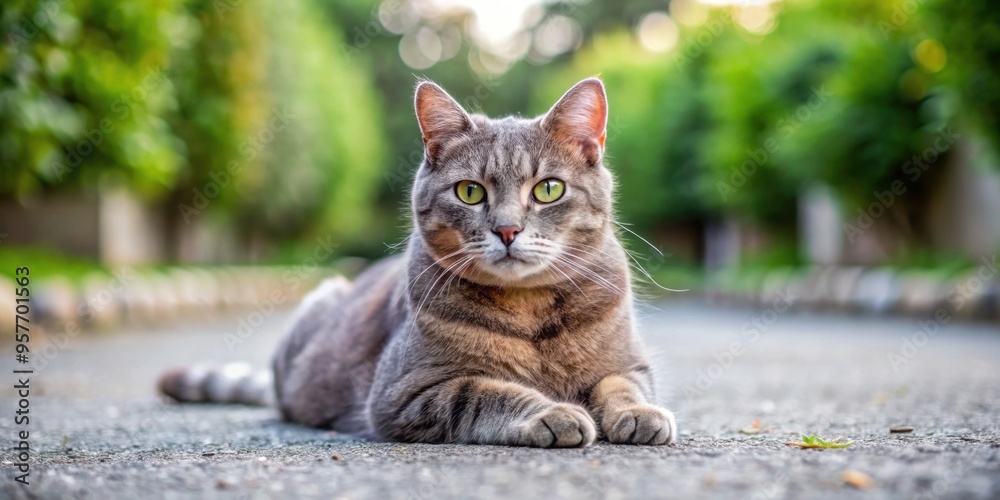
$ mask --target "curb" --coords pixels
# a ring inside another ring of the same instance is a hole
[[[122,268],[89,274],[75,283],[63,277],[39,278],[30,285],[30,321],[46,331],[102,331],[125,325],[152,325],[228,312],[241,312],[269,307],[294,307],[325,278],[340,275],[354,276],[366,263],[363,259],[349,258],[340,260],[328,267],[270,266],[179,267],[163,269],[144,269]],[[5,277],[0,277],[0,303],[15,304],[15,282]],[[13,326],[15,313],[13,307],[0,308],[0,324]]]
[[[938,272],[902,271],[885,268],[867,268],[856,266],[818,266],[806,269],[779,269],[767,271],[720,271],[710,275],[703,295],[707,300],[718,303],[735,303],[755,305],[769,305],[783,296],[789,297],[792,308],[810,310],[840,310],[878,315],[895,314],[917,316],[933,316],[946,313],[959,318],[996,321],[1000,319],[1000,279],[994,270],[985,266],[956,275],[948,275]]]
[[[347,258],[327,267],[270,266],[181,267],[164,269],[121,269],[86,276],[76,284],[61,276],[33,281],[31,288],[31,321],[46,330],[83,331],[102,331],[125,325],[153,325],[176,320],[210,316],[225,312],[236,313],[268,307],[293,307],[325,278],[337,275],[355,276],[367,263],[363,259]],[[715,272],[708,277],[702,296],[713,303],[767,306],[781,300],[800,310],[835,310],[876,315],[903,315],[936,317],[942,314],[970,320],[1000,321],[1000,277],[986,266],[956,275],[852,266],[818,266],[807,269],[783,268],[765,271],[732,270]],[[0,276],[0,303],[15,304],[15,282]],[[14,325],[15,313],[13,307],[0,308],[0,325]]]

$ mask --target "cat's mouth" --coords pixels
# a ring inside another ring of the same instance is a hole
[[[482,269],[503,282],[515,282],[520,280],[527,276],[540,272],[542,263],[536,261],[529,255],[518,255],[518,251],[508,251],[495,256],[491,259],[486,259],[481,262]]]
[[[525,264],[528,262],[521,258],[517,257],[513,255],[508,251],[505,255],[501,257],[494,262],[496,264],[511,264],[509,265],[518,264]]]

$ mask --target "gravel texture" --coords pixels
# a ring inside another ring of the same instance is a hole
[[[243,359],[263,367],[288,318],[288,312],[274,312],[240,344],[232,342],[241,318],[237,316],[187,322],[187,326],[157,327],[75,338],[47,350],[47,364],[31,377],[31,485],[14,483],[15,407],[14,352],[0,352],[0,385],[1,498],[407,498],[761,498],[998,498],[1000,492],[1000,330],[996,325],[875,318],[782,311],[778,308],[728,309],[696,302],[675,301],[644,308],[644,332],[659,373],[665,404],[676,412],[681,437],[674,447],[642,447],[599,444],[586,449],[552,450],[482,446],[377,443],[282,423],[271,409],[162,403],[153,392],[154,379],[165,368],[201,361]],[[850,448],[838,450],[804,450],[785,444],[804,433],[855,440]],[[40,355],[46,342],[38,335],[32,338],[32,353]],[[911,433],[889,433],[892,427],[913,427]],[[760,434],[744,434],[757,420]]]

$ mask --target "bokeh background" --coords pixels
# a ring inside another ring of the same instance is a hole
[[[543,113],[575,80],[599,74],[607,84],[611,113],[606,161],[619,180],[619,217],[647,294],[673,297],[650,282],[726,300],[762,301],[791,286],[810,305],[915,312],[942,307],[994,319],[1000,306],[995,259],[1000,232],[1000,7],[988,2],[937,0],[582,0],[576,1],[372,0],[169,0],[138,2],[107,0],[4,0],[0,10],[0,275],[13,280],[15,267],[30,264],[39,288],[37,314],[90,324],[174,313],[166,308],[288,303],[320,275],[355,271],[366,261],[394,253],[407,232],[406,191],[423,152],[412,110],[412,91],[417,77],[443,84],[468,110],[494,115]],[[288,289],[280,301],[270,297],[276,286]]]

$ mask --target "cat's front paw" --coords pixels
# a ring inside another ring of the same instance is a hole
[[[524,425],[522,435],[527,445],[538,447],[586,447],[593,443],[597,434],[595,422],[584,408],[576,405],[560,403],[530,418]]]
[[[670,444],[676,439],[677,429],[674,415],[668,410],[651,405],[640,405],[613,410],[606,414],[602,421],[602,427],[605,435],[609,442],[620,444],[661,445]]]

